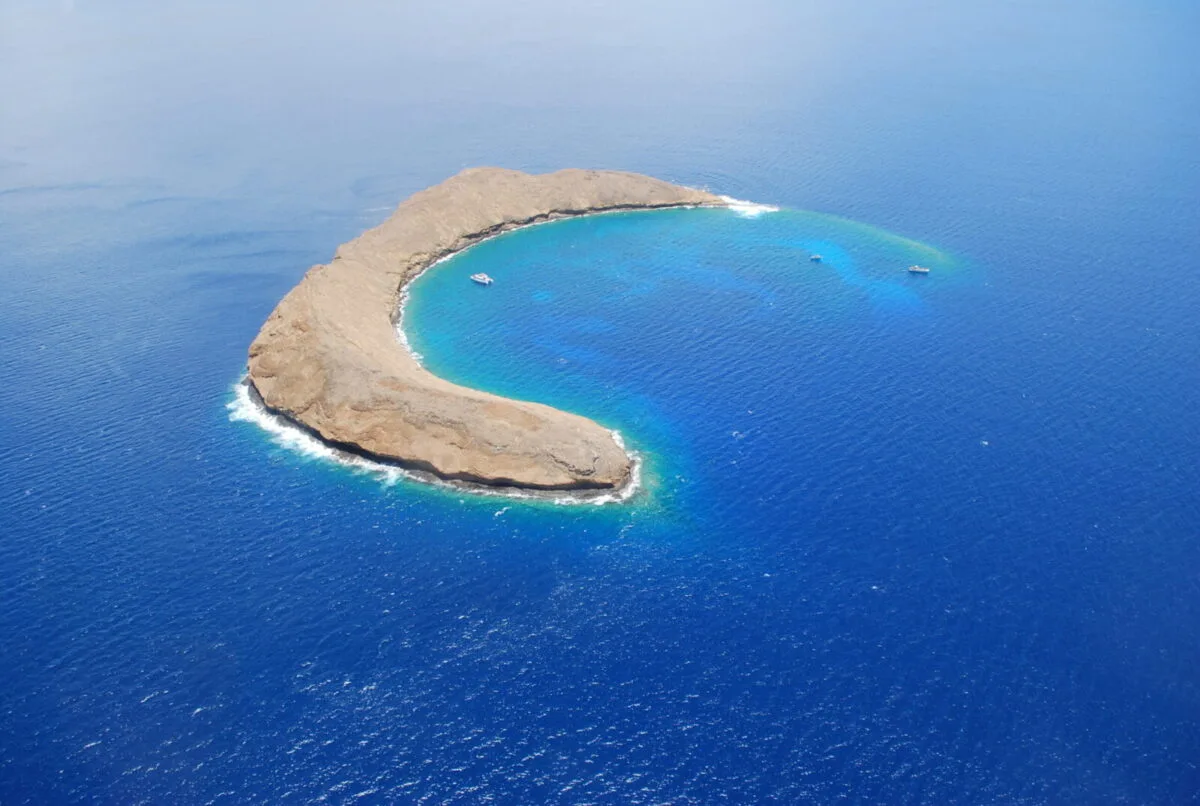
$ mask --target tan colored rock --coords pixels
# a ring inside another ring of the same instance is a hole
[[[249,380],[267,408],[292,420],[337,447],[450,480],[542,490],[618,489],[630,479],[630,460],[607,429],[586,418],[536,403],[512,400],[450,383],[426,371],[400,343],[394,330],[402,287],[435,261],[507,229],[552,218],[612,210],[724,204],[718,196],[631,173],[571,170],[542,175],[482,167],[463,172],[404,201],[386,222],[340,247],[331,263],[313,267],[276,307],[249,349]]]

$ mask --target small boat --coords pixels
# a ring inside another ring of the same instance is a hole
[[[823,259],[820,254],[814,254],[810,256],[810,261],[816,263],[820,263]]]
[[[477,273],[470,276],[470,279],[474,282],[481,285],[491,285],[495,280],[485,273]]]
[[[913,265],[908,267],[907,272],[915,274],[926,274],[930,273],[930,268],[918,265]]]

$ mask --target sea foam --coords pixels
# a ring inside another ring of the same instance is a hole
[[[608,493],[581,493],[525,491],[513,488],[492,488],[487,486],[447,481],[432,474],[407,469],[372,460],[336,449],[265,408],[251,392],[247,380],[243,379],[233,386],[233,397],[226,406],[231,421],[252,423],[267,433],[274,444],[303,457],[326,461],[376,478],[389,487],[402,480],[424,483],[450,490],[484,496],[544,501],[562,505],[597,505],[627,501],[640,490],[642,483],[642,461],[640,455],[628,449],[620,433],[614,430],[610,432],[614,441],[631,459],[630,481],[619,490]]]
[[[738,199],[728,196],[719,197],[724,201],[730,210],[743,217],[750,218],[754,218],[766,213],[778,212],[780,208],[776,206],[757,203]]]
[[[373,474],[390,485],[406,475],[407,471],[346,453],[338,450],[292,424],[284,418],[269,411],[252,396],[247,380],[242,379],[233,388],[233,398],[227,405],[230,421],[252,423],[268,434],[272,442],[278,446],[307,458],[331,461],[358,471]]]

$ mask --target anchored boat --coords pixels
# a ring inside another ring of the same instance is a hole
[[[913,265],[907,268],[907,272],[915,274],[927,274],[930,272],[930,268],[918,265]]]
[[[814,254],[810,256],[810,261],[816,263],[820,263],[823,259],[820,254]]]
[[[491,285],[495,280],[485,273],[477,273],[470,276],[470,279],[474,282],[481,285]]]

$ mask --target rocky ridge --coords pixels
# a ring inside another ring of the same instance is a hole
[[[331,263],[313,267],[274,309],[250,347],[248,381],[264,406],[342,450],[451,481],[543,491],[615,490],[629,483],[632,462],[613,433],[589,419],[537,403],[512,400],[451,383],[428,372],[400,342],[395,330],[402,290],[419,273],[437,261],[502,231],[551,219],[609,211],[725,204],[719,196],[632,173],[570,169],[542,175],[492,168],[470,169],[410,197],[383,223],[340,247]]]

